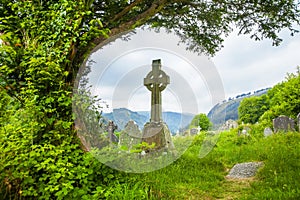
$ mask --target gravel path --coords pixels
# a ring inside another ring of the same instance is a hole
[[[235,167],[232,168],[227,176],[229,178],[247,178],[255,176],[256,173],[259,168],[263,166],[263,162],[248,162],[246,163],[240,163],[233,166]]]

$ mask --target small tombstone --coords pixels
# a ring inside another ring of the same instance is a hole
[[[252,129],[248,127],[244,127],[243,130],[238,132],[238,136],[249,136],[250,134],[249,133],[251,130]]]
[[[264,136],[267,137],[273,134],[273,132],[271,128],[270,127],[266,127],[264,130]]]
[[[108,137],[110,141],[111,142],[118,143],[119,139],[118,138],[114,133],[114,132],[117,128],[117,124],[116,126],[113,121],[109,121],[108,125],[107,125],[106,129],[108,132]]]
[[[146,154],[147,153],[143,150],[140,154],[142,155],[140,156],[145,156]]]
[[[248,134],[251,130],[251,128],[247,126],[243,128],[247,131]]]
[[[183,136],[189,136],[189,132],[187,131],[186,130],[183,134]]]
[[[134,121],[130,120],[126,125],[124,130],[120,133],[120,137],[119,144],[120,146],[124,146],[128,148],[128,150],[131,150],[133,147],[134,146],[141,143],[142,139],[142,134],[138,127],[138,126]]]
[[[226,124],[228,128],[229,129],[233,129],[238,127],[238,123],[236,121],[232,120],[228,120],[226,123]]]
[[[194,128],[190,129],[190,135],[192,136],[197,134],[198,133],[198,129],[197,128]]]
[[[297,116],[297,118],[298,130],[300,133],[300,112]]]
[[[295,131],[295,129],[294,124],[295,124],[294,120],[286,116],[282,116],[284,115],[278,117],[274,119],[273,118],[273,123],[274,131],[275,133],[279,131],[287,132],[290,131]]]
[[[213,136],[219,133],[216,131],[207,131],[206,135],[207,133],[207,136]]]
[[[248,133],[246,129],[243,129],[241,133],[243,135],[248,135]]]
[[[238,123],[235,121],[231,119],[228,120],[224,123],[220,129],[221,130],[228,130],[233,129],[238,127]]]

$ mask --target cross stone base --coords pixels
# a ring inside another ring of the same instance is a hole
[[[153,143],[155,143],[155,150],[161,150],[163,149],[168,150],[172,150],[174,149],[174,145],[172,141],[170,132],[167,125],[165,123],[161,122],[160,123],[154,122],[149,122],[144,125],[142,142],[146,142],[150,145]]]

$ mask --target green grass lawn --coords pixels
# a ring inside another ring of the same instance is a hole
[[[140,174],[128,174],[128,178],[137,180],[136,185],[131,188],[131,196],[127,194],[122,196],[125,199],[134,199],[134,190],[143,190],[146,199],[300,199],[300,133],[277,134],[266,138],[260,136],[238,137],[236,130],[221,133],[215,146],[209,154],[202,158],[199,157],[199,152],[206,137],[204,132],[194,138],[193,143],[180,158],[170,165],[162,169],[148,173]],[[225,177],[230,169],[234,164],[249,161],[264,161],[264,166],[254,178],[239,180],[229,180]],[[179,144],[181,139],[183,143],[186,138],[177,139],[176,143]]]

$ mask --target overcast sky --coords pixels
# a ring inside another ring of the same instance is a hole
[[[133,110],[150,110],[150,101],[151,97],[150,92],[143,85],[143,81],[146,75],[150,72],[151,68],[152,60],[161,59],[162,65],[162,70],[166,72],[170,77],[170,83],[162,93],[163,107],[163,111],[171,111],[193,113],[207,113],[213,105],[224,100],[242,93],[252,92],[259,89],[273,86],[277,83],[283,81],[287,72],[295,72],[298,65],[300,65],[300,58],[297,54],[300,44],[300,34],[290,37],[286,31],[281,34],[284,40],[280,47],[273,47],[271,41],[267,40],[258,42],[247,38],[250,36],[237,36],[235,32],[225,39],[224,48],[212,58],[196,54],[185,50],[185,45],[177,45],[179,40],[175,35],[162,32],[158,33],[146,30],[138,30],[137,33],[131,36],[129,41],[118,39],[108,44],[98,48],[88,59],[96,62],[92,64],[92,71],[89,75],[90,82],[93,94],[97,95],[107,102],[109,108],[103,111],[108,112],[113,108],[117,108],[124,107]]]
[[[248,35],[242,35],[238,36],[235,32],[225,39],[224,48],[212,59],[220,74],[225,88],[226,97],[234,96],[237,94],[262,88],[271,87],[285,79],[287,73],[296,72],[296,68],[300,63],[299,49],[300,45],[300,34],[296,34],[292,38],[286,30],[280,34],[283,39],[283,41],[281,45],[277,47],[272,46],[272,42],[270,40],[256,41],[250,39]]]

